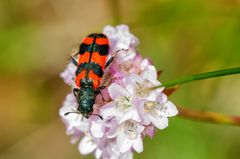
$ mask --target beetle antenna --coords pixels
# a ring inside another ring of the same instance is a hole
[[[93,115],[98,116],[102,121],[103,119],[103,117],[98,114],[91,114],[89,115]]]
[[[70,112],[64,113],[64,116],[66,116],[70,114],[71,113],[75,113],[80,114],[80,112],[76,112],[78,111],[74,112]]]
[[[114,53],[117,54],[118,54],[122,51],[128,51],[128,49],[122,49],[124,48],[118,50]]]

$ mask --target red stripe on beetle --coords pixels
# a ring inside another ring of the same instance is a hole
[[[86,70],[84,70],[76,76],[75,83],[78,87],[80,87],[80,83],[83,78],[85,78],[86,74]]]
[[[96,41],[96,44],[100,45],[104,45],[109,44],[109,42],[107,38],[96,38],[95,43]]]
[[[91,58],[91,62],[93,62],[100,65],[102,68],[103,71],[106,62],[107,56],[102,56],[98,54],[100,53],[96,52],[93,52]]]
[[[91,69],[88,75],[90,80],[91,79],[93,81],[93,85],[94,89],[97,89],[99,87],[101,78],[96,75]]]
[[[90,52],[85,52],[82,56],[81,54],[79,58],[78,65],[79,65],[86,62],[89,62],[90,56]]]
[[[87,37],[83,39],[82,43],[87,44],[88,45],[93,43],[94,39],[93,37]]]

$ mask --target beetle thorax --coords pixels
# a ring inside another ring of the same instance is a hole
[[[94,92],[93,83],[92,81],[87,79],[83,79],[82,81],[81,79],[81,86],[78,97],[78,105],[79,103],[78,109],[83,115],[84,117],[88,118],[89,116],[93,111],[93,107],[95,100],[95,96]]]

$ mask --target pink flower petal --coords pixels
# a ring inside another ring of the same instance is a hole
[[[123,114],[124,115],[120,118],[119,123],[119,124],[123,123],[123,122],[128,120],[132,118],[133,116],[134,111],[131,109],[131,110]]]
[[[134,121],[141,122],[140,116],[139,115],[136,109],[134,109],[133,113],[132,118]]]
[[[128,96],[128,92],[122,87],[119,85],[115,83],[112,83],[108,88],[109,94],[112,99],[117,99],[119,97],[124,96]]]
[[[117,136],[117,132],[118,128],[119,125],[115,124],[117,125],[113,125],[112,128],[111,126],[108,132],[108,136],[106,137],[111,138],[115,138]]]
[[[140,66],[143,71],[147,66],[152,64],[149,59],[143,59],[141,62]]]
[[[129,94],[130,95],[132,96],[135,95],[135,86],[133,85],[129,85],[131,84],[128,85],[125,87]]]
[[[128,140],[130,139],[126,138],[124,139],[120,142],[118,143],[120,143],[119,146],[119,150],[121,153],[125,153],[125,152],[129,151],[133,144],[133,140]]]
[[[94,137],[98,138],[103,137],[104,133],[103,125],[102,124],[104,123],[94,122],[93,120],[91,127],[91,132],[93,136]]]
[[[133,144],[133,148],[136,152],[141,153],[143,150],[143,142],[140,136],[140,134],[138,138],[137,136],[137,139],[135,139]]]
[[[148,65],[146,70],[143,71],[141,75],[142,78],[144,79],[148,79],[149,81],[153,81],[157,79],[157,72],[154,66],[152,65]]]
[[[100,114],[103,118],[107,118],[113,116],[116,112],[115,106],[115,102],[111,102],[105,105],[100,108]]]
[[[97,146],[94,142],[89,136],[85,136],[81,141],[78,147],[79,150],[81,154],[86,155],[93,152],[96,148]]]
[[[159,93],[159,97],[158,95],[157,100],[159,103],[161,105],[167,102],[168,98],[167,97],[164,93]]]
[[[122,36],[122,37],[121,41],[118,42],[116,46],[119,50],[124,49],[125,50],[129,48],[131,43],[131,38],[126,36]]]
[[[157,95],[155,92],[150,92],[148,96],[146,98],[147,100],[152,101],[156,101]]]
[[[130,48],[127,50],[123,50],[117,53],[116,56],[117,54],[117,60],[116,58],[117,63],[126,63],[127,65],[127,61],[129,64],[132,64],[128,62],[132,62],[134,59],[136,55],[136,54],[135,50],[134,50]]]
[[[125,33],[126,34],[130,33],[129,32],[129,27],[126,25],[123,24],[121,25],[116,26],[117,31],[123,34]]]
[[[116,33],[115,28],[112,26],[108,25],[104,27],[103,32],[105,35],[110,36]]]
[[[152,122],[150,119],[151,114],[149,113],[145,113],[144,115],[143,124],[146,125],[150,125]]]
[[[149,117],[153,124],[155,126],[159,129],[163,129],[167,127],[168,125],[168,121],[167,117],[156,116],[152,117],[154,116],[149,116]]]
[[[138,75],[133,73],[134,74],[131,74],[124,79],[123,79],[125,84],[128,85],[126,84],[131,85],[136,85],[138,82],[139,84],[143,83],[143,82],[142,78]]]
[[[168,117],[170,117],[174,116],[178,114],[178,111],[176,107],[172,102],[168,101],[165,105],[167,108],[167,109],[166,113]]]
[[[147,126],[146,127],[143,133],[146,135],[147,135],[151,138],[155,137],[154,136],[154,132],[155,128],[152,124]]]
[[[75,75],[75,72],[77,68],[71,61],[67,66],[67,67],[60,75],[61,78],[63,78],[64,82],[69,85],[73,87],[75,87],[75,83],[73,79],[74,79]]]
[[[96,159],[100,159],[102,155],[102,152],[98,147],[95,152],[95,157]]]
[[[145,128],[145,127],[139,124],[137,126],[137,131],[138,133],[142,133]]]

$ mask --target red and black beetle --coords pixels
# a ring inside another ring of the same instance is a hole
[[[96,96],[97,96],[104,87],[105,86],[100,86],[100,82],[103,75],[104,70],[109,66],[113,59],[113,56],[106,62],[109,50],[109,43],[108,39],[104,34],[100,33],[93,33],[84,38],[80,46],[79,52],[76,55],[78,55],[78,59],[76,61],[74,58],[75,55],[71,56],[71,60],[73,64],[77,66],[75,83],[79,87],[72,89],[78,103],[78,112],[68,112],[64,114],[67,115],[70,113],[81,113],[84,117],[89,118],[90,115],[97,115],[102,119],[101,115],[92,114]]]

